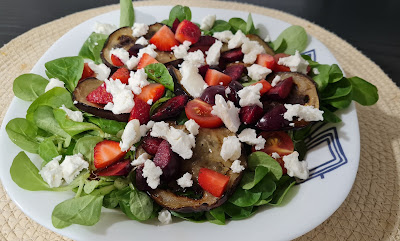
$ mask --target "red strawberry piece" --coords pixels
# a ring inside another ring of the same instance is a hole
[[[156,83],[152,83],[142,88],[142,90],[140,94],[135,96],[135,99],[141,99],[145,102],[147,103],[150,100],[152,100],[153,104],[155,102],[163,96],[165,91],[165,87],[161,84]]]
[[[209,86],[214,85],[222,85],[227,86],[232,80],[232,78],[230,76],[223,73],[217,70],[213,69],[208,69],[206,75],[204,79],[205,81]]]
[[[284,53],[281,53],[274,55],[275,65],[273,69],[273,71],[278,72],[290,72],[290,68],[286,66],[282,65],[279,65],[278,63],[280,58],[289,57],[290,55]]]
[[[245,70],[245,66],[241,64],[234,64],[227,66],[225,70],[224,69],[224,73],[232,78],[232,81],[236,81],[240,79]]]
[[[159,29],[153,36],[149,41],[152,45],[153,43],[157,48],[158,49],[162,51],[171,51],[172,46],[176,46],[180,44],[179,43],[175,38],[175,36],[171,29],[167,26],[165,25]]]
[[[240,111],[240,119],[244,124],[251,125],[255,124],[262,116],[263,114],[263,110],[260,106],[256,105],[251,105],[253,106],[246,106],[241,108]]]
[[[201,31],[199,27],[195,24],[190,21],[186,20],[183,20],[178,26],[175,33],[175,39],[182,43],[185,41],[189,41],[193,44],[195,44],[199,39],[201,35]]]
[[[229,182],[230,177],[222,174],[210,169],[206,168],[201,168],[199,171],[198,178],[198,182],[201,187],[205,190],[213,195],[213,196],[218,197],[222,196]]]
[[[113,97],[110,92],[109,94],[106,90],[106,88],[105,83],[103,84],[94,90],[86,96],[86,100],[92,103],[103,104],[105,105],[106,104],[113,101]]]
[[[257,64],[270,69],[273,70],[276,64],[274,56],[264,53],[257,55],[256,64]]]
[[[271,88],[272,88],[270,83],[265,80],[261,80],[257,82],[252,84],[253,85],[255,85],[261,83],[263,86],[261,90],[260,89],[260,94],[261,96],[268,92]]]
[[[243,60],[244,55],[241,49],[239,48],[235,49],[233,49],[225,52],[221,54],[221,58],[227,62],[229,63],[237,61],[239,61]]]
[[[192,47],[187,51],[190,52],[194,52],[198,50],[202,51],[204,55],[205,53],[205,52],[209,50],[210,46],[194,46],[196,47]]]
[[[147,124],[147,123],[150,119],[150,110],[151,106],[139,98],[135,98],[134,103],[135,101],[135,104],[130,113],[129,121],[133,119],[138,119],[141,125],[143,124]]]
[[[172,28],[171,29],[173,33],[175,33],[177,28],[180,23],[179,19],[177,18],[176,18],[173,23],[172,26]]]
[[[163,173],[161,177],[163,181],[168,181],[175,177],[179,171],[179,166],[180,158],[177,154],[172,151],[171,146],[166,140],[163,140],[160,144],[158,149],[154,157],[153,161],[155,165],[161,168]]]
[[[87,78],[92,77],[96,76],[95,75],[94,71],[89,67],[88,63],[84,63],[84,67],[80,81]]]
[[[97,143],[94,149],[94,166],[98,169],[104,168],[122,159],[126,153],[126,152],[121,151],[120,147],[119,142],[108,140],[104,140],[104,141]]]
[[[194,44],[193,43],[192,47],[203,46],[210,46],[214,44],[217,39],[211,36],[200,36],[199,40]]]
[[[146,53],[144,53],[139,61],[138,66],[137,64],[137,69],[140,69],[146,67],[148,65],[155,63],[160,63],[157,60],[148,54]]]
[[[126,68],[125,67],[121,67],[115,72],[114,73],[111,77],[111,79],[115,80],[118,79],[124,84],[128,84],[128,80],[130,76],[130,71]]]
[[[131,161],[129,160],[125,160],[118,162],[111,165],[106,168],[99,171],[97,173],[98,176],[123,176],[127,175],[130,171],[132,167],[130,164]]]
[[[199,73],[203,78],[204,79],[207,72],[207,70],[211,67],[208,65],[204,65],[200,67],[199,68]]]
[[[124,64],[118,57],[113,54],[111,56],[111,60],[113,65],[117,66],[121,67],[119,66],[124,66]]]
[[[160,106],[151,117],[151,120],[155,121],[159,121],[169,119],[178,116],[185,108],[185,106],[189,98],[187,95],[180,95],[172,98]]]
[[[293,78],[291,77],[285,79],[280,81],[276,86],[271,88],[267,93],[267,95],[269,99],[278,100],[283,100],[290,94],[293,84]]]
[[[145,136],[142,141],[142,145],[141,145],[144,150],[149,154],[154,156],[156,153],[159,147],[159,146],[163,140],[163,139],[155,137],[153,137],[148,134],[148,135]]]

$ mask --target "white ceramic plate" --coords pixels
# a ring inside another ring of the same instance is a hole
[[[55,229],[51,222],[51,214],[54,207],[59,203],[74,196],[72,192],[48,192],[44,191],[32,192],[21,189],[12,181],[9,171],[13,159],[21,150],[9,140],[4,128],[8,121],[17,117],[24,117],[30,103],[14,98],[5,117],[1,128],[0,143],[0,176],[4,187],[11,198],[23,212],[40,224],[56,232],[76,240],[130,240],[134,239],[159,240],[216,240],[247,240],[250,234],[253,240],[287,240],[295,238],[311,230],[323,222],[342,204],[349,192],[355,179],[358,166],[360,145],[358,122],[354,104],[341,114],[342,123],[335,126],[327,125],[323,126],[317,125],[314,132],[307,142],[310,150],[306,158],[311,168],[310,179],[292,189],[282,206],[264,208],[248,219],[239,221],[232,221],[223,226],[207,223],[200,224],[177,220],[172,225],[158,226],[158,222],[148,223],[141,223],[128,219],[122,212],[103,208],[100,222],[91,227],[75,225],[62,229]],[[61,57],[77,55],[83,43],[90,34],[96,21],[118,25],[119,17],[119,11],[112,11],[89,20],[74,28],[58,40],[43,56],[33,68],[31,72],[45,76],[44,63],[51,60]],[[282,21],[261,15],[253,14],[254,24],[261,29],[261,36],[266,36],[267,30],[272,39],[276,38],[289,24]],[[150,24],[167,18],[171,6],[136,7],[136,21]],[[240,17],[247,20],[247,12],[217,9],[191,7],[194,22],[201,22],[202,18],[208,14],[216,14],[218,18],[227,20],[232,17]],[[316,61],[326,64],[333,64],[338,62],[325,46],[315,38],[310,37],[310,42],[306,51]],[[37,155],[29,155],[34,163],[39,167],[40,161]]]

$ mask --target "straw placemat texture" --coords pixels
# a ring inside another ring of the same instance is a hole
[[[322,41],[331,51],[337,59],[347,76],[359,76],[371,82],[378,87],[380,96],[378,103],[371,107],[364,107],[357,105],[361,138],[361,156],[359,168],[355,183],[349,195],[341,207],[327,220],[315,229],[297,240],[400,240],[399,224],[400,218],[399,202],[400,168],[400,101],[400,90],[382,70],[369,59],[346,42],[335,35],[312,23],[289,14],[274,10],[245,4],[210,1],[195,1],[163,0],[161,1],[151,1],[135,2],[134,6],[182,4],[192,6],[222,8],[245,11],[266,15],[294,24],[303,26],[307,32]],[[33,29],[13,40],[0,49],[0,80],[2,87],[0,91],[0,122],[1,122],[13,97],[12,88],[13,81],[18,75],[29,72],[37,61],[54,42],[69,30],[80,23],[90,18],[112,10],[118,9],[118,5],[112,5],[73,14]],[[43,227],[24,215],[9,198],[2,188],[0,188],[0,240],[69,240]]]

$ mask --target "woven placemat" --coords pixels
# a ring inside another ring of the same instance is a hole
[[[361,138],[361,156],[359,168],[355,183],[349,195],[341,207],[325,222],[297,240],[400,240],[399,224],[400,218],[399,204],[400,180],[400,90],[382,70],[369,59],[346,42],[335,35],[316,25],[292,15],[275,10],[244,4],[230,2],[174,0],[151,1],[135,2],[134,6],[183,4],[190,6],[221,8],[246,11],[269,16],[286,21],[290,23],[303,26],[307,32],[322,41],[332,52],[343,68],[347,76],[359,76],[371,82],[378,87],[380,96],[378,103],[371,107],[364,107],[357,105]],[[53,43],[69,30],[80,23],[90,18],[112,10],[118,9],[118,5],[112,5],[73,14],[33,29],[13,40],[0,49],[0,82],[2,86],[0,90],[0,122],[1,122],[13,97],[12,88],[13,81],[18,75],[29,72],[37,61]],[[0,188],[0,240],[70,240],[43,227],[24,215],[9,198],[2,188]]]

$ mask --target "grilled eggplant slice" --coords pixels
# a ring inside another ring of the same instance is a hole
[[[252,41],[256,41],[264,48],[266,53],[273,56],[274,54],[275,56],[275,53],[273,49],[262,39],[257,35],[251,34],[247,34],[249,35],[245,35]]]
[[[174,83],[174,93],[177,95],[186,95],[190,96],[190,95],[183,86],[183,85],[180,84],[182,77],[182,76],[179,70],[175,67],[171,65],[172,66],[168,66],[168,70],[173,79]]]
[[[78,102],[74,105],[81,110],[102,118],[114,120],[122,122],[128,122],[129,118],[129,113],[123,114],[119,114],[117,115],[108,110],[104,110],[104,106],[99,104],[92,103],[86,100],[86,96],[94,90],[104,83],[104,82],[95,78],[87,78],[79,83],[75,89],[73,93],[73,100]]]

